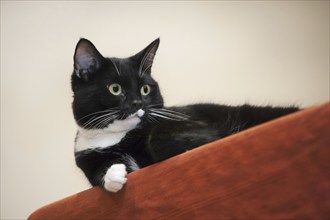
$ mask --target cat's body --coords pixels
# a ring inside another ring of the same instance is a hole
[[[85,39],[81,39],[77,45],[74,58],[75,64],[75,70],[72,76],[72,88],[74,92],[73,111],[78,127],[75,148],[76,163],[81,168],[92,185],[99,185],[110,191],[115,192],[121,189],[126,180],[126,174],[184,152],[207,143],[292,112],[298,109],[293,107],[284,108],[278,107],[257,107],[248,105],[238,106],[226,106],[211,104],[198,104],[186,106],[165,108],[162,99],[157,82],[151,77],[151,68],[154,56],[159,44],[158,38],[145,49],[134,56],[125,59],[111,58],[104,58],[96,49],[92,43]]]

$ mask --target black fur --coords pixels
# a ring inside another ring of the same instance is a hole
[[[157,82],[151,76],[151,67],[159,42],[159,38],[153,42],[141,52],[131,57],[123,59],[115,58],[104,58],[90,41],[82,38],[77,45],[74,58],[74,71],[72,75],[72,89],[74,93],[73,110],[74,116],[78,125],[87,129],[104,129],[115,120],[122,120],[141,109],[145,110],[145,114],[136,128],[127,133],[125,137],[117,144],[104,148],[98,148],[94,146],[90,149],[75,152],[76,163],[82,170],[92,185],[103,185],[103,178],[108,168],[113,164],[121,163],[125,164],[129,172],[135,171],[130,163],[131,156],[141,168],[187,151],[204,144],[232,134],[284,115],[297,111],[296,107],[259,107],[247,105],[237,106],[228,106],[212,104],[198,104],[179,107],[164,108],[163,101]],[[121,95],[115,96],[109,93],[108,85],[115,83],[121,84],[124,91]],[[95,119],[98,117],[102,118],[106,110],[111,108],[116,109],[117,113],[103,122]],[[151,89],[150,95],[142,96],[140,90],[143,85],[149,85]]]

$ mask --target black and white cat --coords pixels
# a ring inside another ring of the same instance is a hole
[[[72,106],[74,115],[78,128],[75,144],[75,157],[77,166],[81,168],[90,182],[94,186],[99,185],[112,192],[116,192],[121,189],[127,180],[126,174],[149,165],[166,159],[197,147],[204,144],[240,131],[264,122],[298,110],[294,107],[259,107],[247,105],[237,106],[227,106],[211,104],[198,104],[179,107],[165,107],[157,82],[151,77],[151,69],[154,57],[158,48],[160,40],[158,38],[143,50],[135,55],[124,59],[114,58],[104,58],[90,41],[81,38],[76,47],[74,57],[74,71],[72,75],[72,87],[74,98]]]

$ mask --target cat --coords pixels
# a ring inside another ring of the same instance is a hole
[[[144,49],[133,56],[126,58],[105,58],[88,39],[81,38],[76,46],[74,56],[74,68],[71,78],[71,84],[73,92],[73,101],[72,105],[73,113],[78,129],[75,141],[75,158],[77,166],[83,171],[92,186],[102,186],[106,191],[115,192],[121,190],[127,180],[127,174],[147,166],[185,152],[207,143],[227,136],[284,115],[297,111],[298,107],[276,107],[266,106],[260,107],[248,105],[234,106],[211,104],[194,104],[185,106],[169,107],[164,107],[164,102],[158,84],[151,76],[151,67],[160,42],[159,38],[155,40]]]

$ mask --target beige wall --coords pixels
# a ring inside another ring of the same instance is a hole
[[[75,134],[75,125],[71,111],[70,75],[72,70],[72,56],[75,45],[80,37],[86,37],[93,41],[103,54],[109,56],[128,56],[136,53],[157,37],[161,37],[161,43],[153,68],[154,76],[159,82],[168,105],[196,102],[214,102],[232,104],[240,104],[248,102],[254,104],[297,104],[303,106],[310,106],[329,100],[329,1],[284,1],[184,2],[102,2],[82,1],[59,2],[37,1],[33,2],[19,1],[1,1],[1,219],[21,219],[40,206],[80,191],[89,187],[79,169],[75,167],[73,153],[73,142]]]

